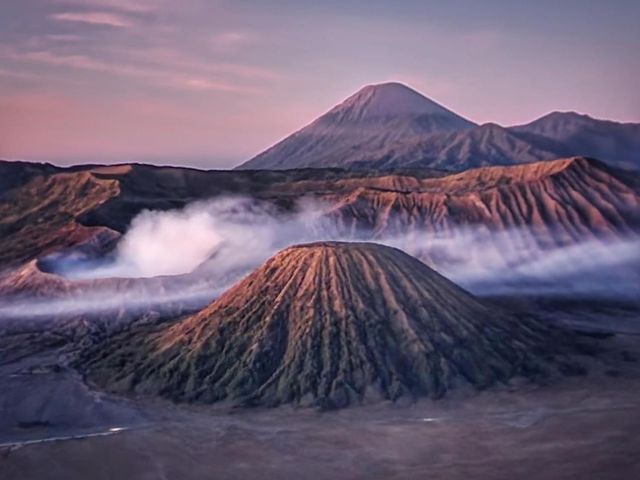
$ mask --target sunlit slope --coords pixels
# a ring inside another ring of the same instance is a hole
[[[487,306],[413,257],[396,249],[375,244],[323,242],[290,247],[274,256],[204,310],[171,326],[155,331],[141,330],[90,350],[79,362],[91,380],[110,389],[158,395],[181,401],[214,402],[221,400],[271,406],[286,403],[339,407],[369,401],[421,396],[441,397],[450,389],[465,383],[479,390],[519,375],[533,379],[546,373],[554,355],[562,352],[564,335],[530,320],[513,318]]]

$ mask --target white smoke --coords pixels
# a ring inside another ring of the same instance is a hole
[[[242,197],[228,197],[205,202],[196,202],[180,210],[158,211],[143,211],[133,219],[128,230],[117,245],[113,261],[97,266],[93,261],[79,262],[74,258],[74,266],[64,267],[64,259],[60,259],[60,273],[73,279],[118,277],[123,278],[146,278],[167,275],[181,275],[193,272],[199,267],[219,276],[226,272],[254,266],[268,257],[283,246],[317,236],[321,214],[320,206],[302,200],[294,213],[282,214],[269,204]]]
[[[640,294],[640,241],[637,237],[604,241],[593,238],[564,246],[550,246],[548,231],[544,235],[529,228],[494,233],[485,228],[457,228],[439,231],[415,229],[406,234],[387,235],[361,230],[352,235],[340,235],[337,226],[327,221],[325,206],[303,200],[286,214],[270,204],[253,199],[234,197],[194,203],[181,210],[161,211],[145,211],[136,216],[109,259],[86,258],[74,251],[53,256],[51,262],[53,271],[87,287],[58,298],[0,300],[0,315],[27,317],[62,313],[103,312],[112,309],[132,309],[157,308],[182,302],[191,307],[206,304],[279,250],[291,244],[322,240],[342,240],[367,239],[399,248],[419,258],[447,277],[474,293],[482,295],[586,295],[637,298]],[[131,291],[114,290],[106,278],[120,277],[145,279]],[[152,283],[161,276],[161,284]]]
[[[458,228],[450,231],[437,233],[425,232],[389,239],[384,241],[422,259],[448,278],[478,295],[593,295],[603,297],[640,298],[640,238],[636,236],[624,238],[590,238],[580,242],[541,247],[548,242],[549,236],[528,228],[498,232],[491,232],[483,228]]]
[[[108,276],[149,277],[164,275],[176,275],[188,273],[193,270],[208,257],[221,245],[223,239],[217,231],[214,217],[207,212],[191,208],[183,211],[167,213],[163,212],[145,211],[133,220],[130,230],[122,239],[117,248],[118,259]]]

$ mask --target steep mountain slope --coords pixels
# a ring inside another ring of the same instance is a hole
[[[355,162],[369,160],[369,156],[378,156],[381,149],[398,142],[413,141],[438,133],[463,130],[474,127],[473,123],[461,117],[404,85],[395,83],[367,86],[310,124],[239,167],[243,169],[285,169],[307,167],[328,167],[335,166],[346,167]]]
[[[640,124],[635,123],[620,123],[596,119],[573,112],[554,112],[528,124],[509,128],[533,144],[550,148],[560,156],[586,156],[600,159],[613,166],[629,169],[640,169]]]
[[[0,159],[0,195],[12,189],[21,187],[34,177],[40,175],[46,175],[51,174],[59,170],[57,167],[49,164],[36,163],[19,161],[6,161]]]
[[[636,175],[619,172],[595,161],[578,157],[560,160],[507,167],[484,167],[442,177],[422,180],[420,186],[410,191],[386,190],[362,187],[336,200],[330,215],[343,233],[375,232],[373,236],[384,236],[415,231],[446,232],[465,227],[507,232],[519,229],[531,235],[531,241],[552,245],[559,243],[566,244],[596,237],[629,235],[640,229],[640,193]]]
[[[402,251],[381,245],[325,242],[291,247],[276,255],[202,311],[160,331],[139,330],[126,338],[118,338],[92,349],[77,362],[91,380],[110,389],[160,395],[176,400],[206,402],[229,400],[246,404],[273,406],[289,402],[327,407],[342,407],[364,401],[426,395],[439,398],[455,385],[468,384],[480,390],[515,376],[534,377],[544,372],[553,355],[562,351],[561,334],[532,321],[514,319],[486,306],[466,292]]]
[[[511,165],[572,156],[585,156],[595,158],[615,167],[640,170],[640,124],[626,124],[594,119],[585,115],[555,112],[526,125],[505,128],[491,123],[479,126],[447,110],[404,85],[390,83],[366,87],[309,125],[238,167],[240,169],[290,169],[304,167],[333,167],[371,169],[391,169],[413,167],[425,167],[459,171],[480,166]]]
[[[62,248],[79,244],[89,240],[96,235],[105,233],[103,227],[93,228],[83,225],[77,221],[78,217],[120,194],[118,181],[110,179],[101,179],[87,171],[58,173],[57,169],[48,174],[47,170],[23,177],[24,184],[9,189],[0,195],[0,265],[14,265]]]
[[[489,123],[467,130],[445,134],[432,135],[415,141],[405,140],[387,146],[376,154],[372,154],[368,161],[354,164],[352,167],[384,169],[390,169],[402,167],[424,167],[457,171],[483,166],[520,164],[559,157],[555,152],[523,139],[520,135],[498,125]]]

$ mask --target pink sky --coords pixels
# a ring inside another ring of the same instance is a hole
[[[621,121],[640,121],[640,89],[636,88],[640,69],[638,56],[640,7],[635,1],[592,2],[587,10],[576,0],[561,3],[544,0],[530,6],[504,0],[439,2],[426,0],[325,2],[192,0],[182,2],[139,0],[4,0],[0,6],[0,158],[50,160],[57,163],[145,161],[222,169],[240,163],[305,124],[364,85],[391,80],[404,82],[476,123],[492,121],[507,125],[525,123],[552,110],[572,110]]]

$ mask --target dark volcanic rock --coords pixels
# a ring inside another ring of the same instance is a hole
[[[490,308],[419,261],[397,249],[374,244],[325,242],[292,247],[280,252],[202,311],[168,327],[128,333],[85,353],[77,362],[91,380],[109,389],[159,395],[181,401],[212,402],[227,400],[243,404],[273,406],[284,403],[335,407],[381,399],[423,396],[440,397],[458,383],[482,389],[517,376],[534,378],[544,373],[558,351],[562,334],[530,320],[517,319]]]

